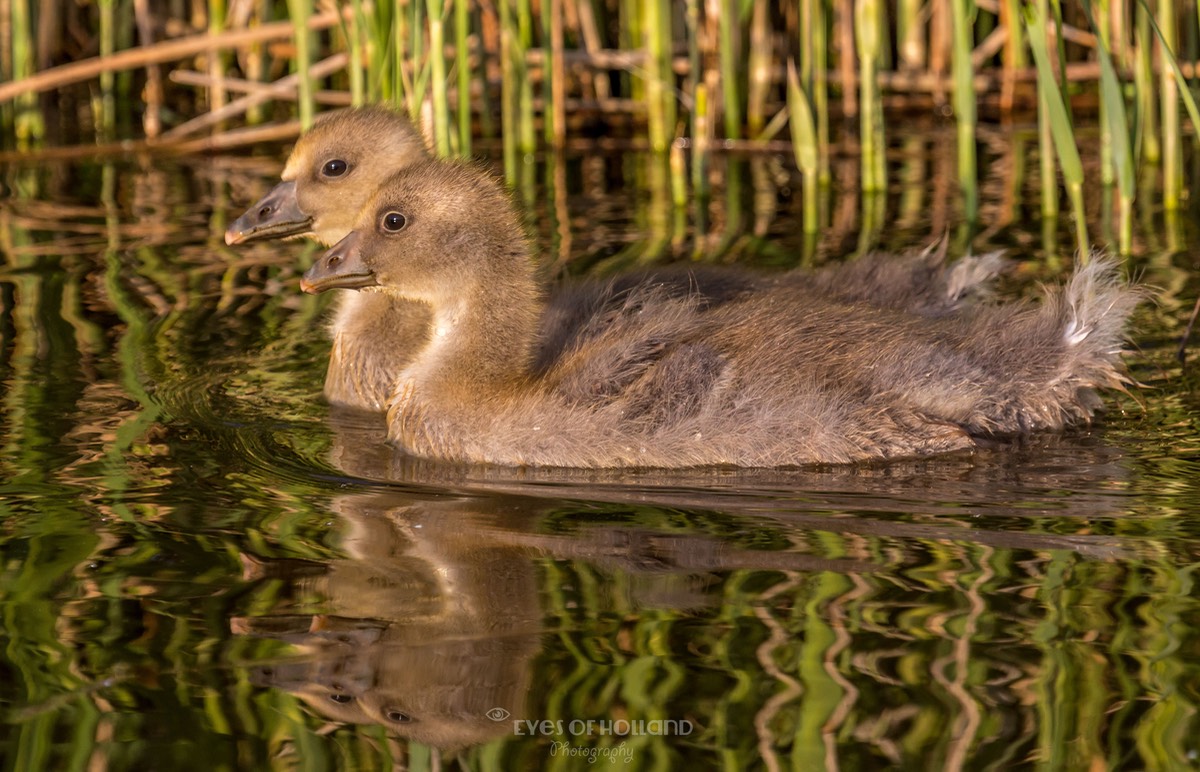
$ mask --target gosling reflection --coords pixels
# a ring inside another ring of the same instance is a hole
[[[277,608],[274,616],[233,619],[233,632],[282,639],[298,648],[298,657],[254,668],[254,682],[292,692],[329,719],[340,722],[383,725],[396,734],[445,749],[482,742],[510,731],[511,721],[492,721],[487,713],[499,709],[519,719],[529,687],[531,662],[538,651],[541,620],[533,564],[520,548],[472,535],[469,525],[453,519],[453,506],[383,495],[353,495],[335,501],[335,509],[345,523],[344,558],[325,564],[291,561],[263,563],[245,559],[247,579],[282,580],[292,591],[292,607]],[[288,613],[317,605],[322,614]]]
[[[246,579],[267,585],[282,582],[288,590],[269,615],[233,619],[233,633],[283,640],[297,648],[297,656],[254,668],[254,682],[293,693],[326,717],[339,722],[382,725],[398,735],[444,749],[462,748],[511,733],[514,720],[525,719],[534,664],[544,636],[571,622],[557,619],[548,625],[541,605],[539,560],[583,561],[603,572],[622,572],[630,579],[607,589],[625,596],[595,601],[604,607],[695,609],[716,603],[719,572],[737,569],[860,572],[875,570],[868,562],[822,558],[800,552],[745,550],[712,537],[601,523],[583,525],[558,534],[545,527],[555,511],[555,502],[516,495],[444,496],[382,492],[341,495],[332,506],[344,525],[343,558],[326,563],[286,560],[265,562],[244,557]]]

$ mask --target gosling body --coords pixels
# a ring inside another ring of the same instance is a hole
[[[1062,287],[1048,289],[1041,304],[1009,303],[967,314],[927,316],[833,296],[817,287],[784,281],[716,301],[702,293],[636,276],[581,316],[558,356],[544,359],[546,302],[519,220],[498,182],[471,166],[430,160],[393,175],[365,207],[355,229],[322,257],[304,277],[307,291],[354,286],[424,304],[430,312],[429,337],[396,377],[387,412],[389,441],[409,453],[430,458],[509,465],[596,467],[784,466],[865,461],[971,449],[981,438],[1057,429],[1089,421],[1101,403],[1097,389],[1123,387],[1119,356],[1125,323],[1140,294],[1118,280],[1113,265],[1097,259]]]

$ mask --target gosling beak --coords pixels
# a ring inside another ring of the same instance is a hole
[[[306,272],[301,280],[300,287],[305,293],[316,294],[332,288],[361,289],[379,285],[374,272],[367,268],[363,261],[360,248],[362,239],[357,231],[353,231],[322,255]]]
[[[230,226],[225,235],[226,244],[232,245],[252,241],[301,235],[311,232],[312,218],[300,211],[296,198],[296,181],[286,181],[277,185],[264,197],[250,208]]]

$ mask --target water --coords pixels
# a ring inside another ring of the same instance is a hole
[[[299,294],[296,282],[315,251],[298,242],[229,249],[220,240],[226,224],[273,183],[279,159],[264,157],[140,158],[18,164],[4,168],[0,236],[7,260],[0,279],[3,476],[0,492],[0,752],[8,769],[441,768],[826,768],[1188,768],[1200,750],[1200,635],[1192,572],[1200,559],[1200,402],[1196,370],[1180,368],[1174,348],[1199,290],[1200,237],[1187,219],[1140,222],[1134,270],[1162,293],[1137,313],[1132,371],[1146,388],[1108,399],[1111,409],[1095,427],[966,455],[876,466],[787,472],[552,473],[456,467],[401,458],[386,449],[377,421],[330,410],[319,397],[327,350],[320,299]],[[956,199],[944,180],[954,142],[932,136],[896,144],[892,190],[870,223],[852,193],[826,202],[830,225],[814,243],[799,234],[798,182],[786,158],[717,159],[718,187],[705,217],[672,209],[667,178],[643,157],[591,155],[536,169],[519,192],[553,272],[577,274],[691,257],[772,267],[839,259],[861,248],[921,245],[945,231],[961,243]],[[1069,244],[1069,223],[1043,231],[1029,183],[1007,175],[1016,145],[985,136],[984,225],[975,248],[1008,247],[1020,265],[1000,290],[1013,297],[1066,270],[1041,252]]]

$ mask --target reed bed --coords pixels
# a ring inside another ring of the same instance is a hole
[[[888,122],[913,114],[934,114],[957,125],[957,182],[968,224],[978,219],[978,122],[1038,123],[1043,217],[1054,218],[1065,200],[1074,218],[1078,247],[1089,243],[1081,212],[1085,183],[1077,149],[1081,137],[1098,124],[1103,160],[1099,183],[1111,190],[1120,250],[1128,252],[1137,192],[1151,209],[1177,210],[1187,205],[1184,151],[1199,119],[1188,78],[1195,78],[1198,18],[1195,3],[1097,0],[795,0],[778,4],[724,0],[350,0],[310,3],[303,0],[209,0],[205,3],[98,0],[94,3],[0,1],[0,135],[7,149],[134,140],[163,145],[211,139],[204,147],[238,145],[248,126],[307,127],[320,107],[381,101],[398,105],[421,123],[439,155],[467,155],[499,144],[511,184],[536,154],[603,137],[666,155],[676,201],[708,197],[710,152],[792,145],[809,200],[817,186],[830,184],[830,158],[835,152],[860,157],[859,185],[865,196],[888,187]],[[814,208],[804,227],[813,232],[822,224]]]

